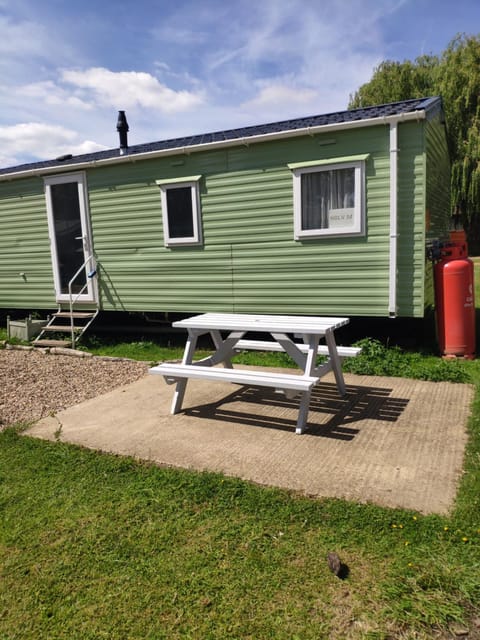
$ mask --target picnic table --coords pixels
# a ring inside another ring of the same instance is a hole
[[[353,347],[337,347],[334,332],[349,322],[349,318],[217,313],[206,313],[174,322],[173,327],[186,329],[188,333],[182,363],[163,363],[150,369],[149,373],[162,375],[168,384],[177,384],[170,413],[175,414],[181,410],[188,379],[202,379],[235,383],[257,387],[269,387],[283,391],[288,398],[301,394],[296,433],[303,433],[306,425],[312,389],[328,371],[333,371],[340,396],[345,395],[345,385],[341,365],[342,358],[357,355],[361,349]],[[288,354],[298,366],[300,374],[240,369],[234,369],[231,362],[232,355],[241,350],[282,351]],[[199,336],[210,334],[215,350],[211,356],[195,361],[193,360]],[[271,335],[271,340],[248,339],[243,337],[250,333]],[[326,356],[326,361],[317,366],[318,355]],[[326,344],[319,344],[322,339]]]

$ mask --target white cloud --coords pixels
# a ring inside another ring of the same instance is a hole
[[[307,0],[265,0],[240,21],[232,21],[227,38],[220,38],[215,49],[210,49],[206,56],[206,71],[214,99],[230,100],[233,95],[248,109],[256,105],[268,119],[279,116],[287,118],[299,114],[299,108],[303,105],[307,112],[320,112],[346,108],[350,94],[370,78],[373,69],[382,59],[383,42],[379,24],[380,17],[399,5],[396,1],[384,2],[379,10],[371,0],[359,0],[350,14],[345,11],[345,3],[337,0],[326,0],[321,5]],[[276,95],[280,101],[275,104]]]
[[[8,127],[0,127],[0,140],[2,144],[8,144],[15,141],[21,150],[27,150],[33,141],[41,139],[45,141],[54,138],[57,140],[69,141],[75,138],[75,133],[60,126],[54,126],[38,123],[23,123]]]
[[[104,150],[108,148],[104,145],[98,144],[97,142],[90,140],[85,140],[83,142],[66,147],[64,153],[71,153],[74,155],[79,155],[92,153],[98,151]]]
[[[26,21],[15,21],[11,18],[7,16],[0,16],[0,55],[11,55],[15,56],[29,54],[37,54],[41,53],[41,46],[45,43],[46,37],[45,31],[42,26],[32,22]]]
[[[214,0],[167,3],[161,11],[147,12],[147,0],[138,0],[137,9],[129,21],[120,21],[126,10],[120,2],[118,20],[113,20],[108,3],[77,5],[57,3],[55,9],[29,0],[0,0],[0,7],[7,7],[0,15],[0,124],[0,166],[70,153],[82,153],[117,145],[116,120],[118,108],[127,110],[130,144],[345,109],[350,94],[370,78],[374,67],[386,56],[384,20],[396,20],[391,14],[412,0],[358,0],[346,10],[344,0],[267,0],[232,3]]]
[[[47,72],[61,60],[66,64],[72,64],[71,60],[78,60],[73,39],[56,32],[57,24],[52,29],[50,25],[20,15],[23,9],[12,2],[12,7],[7,7],[4,15],[0,14],[0,75],[2,82],[24,83],[36,79]],[[26,11],[29,16],[33,11]]]
[[[245,102],[242,106],[248,109],[255,108],[261,108],[272,109],[270,108],[282,109],[287,104],[294,108],[298,106],[309,105],[318,97],[317,92],[312,89],[306,88],[298,88],[292,84],[270,84],[260,89],[259,93],[251,100]]]
[[[93,104],[84,100],[78,96],[70,92],[52,81],[44,81],[21,86],[16,89],[18,95],[30,99],[36,99],[40,100],[45,104],[51,106],[71,107],[76,109],[87,110],[93,109]]]
[[[148,73],[134,72],[116,72],[97,67],[84,70],[62,69],[55,78],[16,86],[0,84],[0,99],[3,104],[3,118],[23,120],[16,125],[0,127],[0,166],[10,166],[24,162],[52,158],[68,153],[81,154],[114,147],[119,143],[116,129],[117,109],[132,109],[132,132],[130,136],[130,144],[150,141],[156,137],[160,138],[167,129],[167,121],[182,111],[188,111],[201,105],[203,98],[202,94],[183,90],[174,91]],[[159,113],[163,113],[162,132],[159,132]]]
[[[169,73],[173,72],[172,71],[170,65],[165,62],[161,61],[155,61],[155,67],[161,71]]]
[[[177,71],[164,61],[155,60],[154,66],[159,76],[164,76],[169,79],[169,83],[179,84],[182,86],[199,87],[201,84],[201,80],[185,70]],[[203,92],[199,91],[198,94],[203,102],[206,99]]]
[[[106,148],[96,142],[88,141],[80,141],[77,133],[62,126],[58,126],[41,123],[30,122],[0,128],[0,166],[12,166],[24,160],[20,158],[40,156],[45,159],[55,158],[66,153],[88,153]]]
[[[117,108],[143,107],[149,109],[157,109],[165,113],[190,110],[203,102],[202,94],[185,91],[175,91],[160,82],[149,73],[129,71],[114,72],[102,67],[95,67],[83,71],[64,69],[61,74],[61,80],[82,90],[87,97],[90,91],[91,99],[100,104]]]

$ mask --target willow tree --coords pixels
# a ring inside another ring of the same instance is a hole
[[[384,61],[376,68],[370,81],[360,87],[350,99],[349,108],[361,107],[413,98],[440,95],[443,99],[452,167],[451,179],[452,213],[461,217],[472,241],[480,248],[480,63],[480,36],[459,35],[453,39],[441,55],[421,56],[412,61]]]

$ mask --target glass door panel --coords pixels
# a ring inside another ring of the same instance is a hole
[[[51,241],[52,259],[57,300],[66,301],[69,297],[69,284],[72,279],[77,274],[71,285],[71,290],[78,302],[93,302],[95,298],[95,292],[93,284],[87,274],[94,269],[89,221],[87,215],[87,206],[85,196],[85,174],[72,174],[64,176],[58,176],[45,179],[48,217]]]

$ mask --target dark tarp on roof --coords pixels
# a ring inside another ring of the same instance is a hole
[[[354,109],[327,114],[293,119],[267,124],[251,126],[149,143],[135,145],[128,148],[128,157],[150,152],[178,149],[204,144],[233,141],[239,139],[247,139],[251,137],[278,133],[328,125],[346,123],[375,118],[382,118],[420,111],[428,111],[433,108],[441,108],[441,98],[435,97],[408,100],[376,106]],[[60,168],[66,164],[70,167],[75,165],[119,157],[119,151],[117,147],[112,149],[75,156],[67,156],[64,160],[56,159],[31,163],[0,169],[0,175],[13,174],[37,169],[42,170],[53,168]]]

